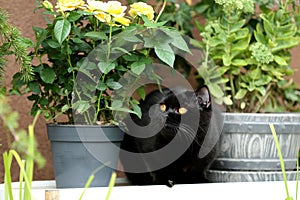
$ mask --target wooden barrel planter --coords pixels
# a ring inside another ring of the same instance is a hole
[[[252,114],[226,113],[225,115],[223,131],[220,143],[220,151],[218,156],[215,161],[207,172],[207,176],[210,182],[234,182],[257,181],[278,181],[283,180],[282,175],[281,168],[277,151],[269,125],[270,123],[274,124],[280,144],[285,164],[288,180],[296,180],[296,166],[297,156],[300,146],[300,113],[268,114]]]

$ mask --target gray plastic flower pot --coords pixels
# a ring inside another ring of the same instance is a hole
[[[82,125],[61,125],[47,124],[48,137],[51,142],[52,153],[53,157],[56,184],[57,188],[80,188],[84,187],[90,175],[94,174],[94,179],[90,187],[96,187],[107,186],[109,182],[112,173],[117,167],[119,156],[119,150],[120,144],[123,139],[123,132],[118,127],[112,126]]]
[[[281,168],[277,151],[269,125],[270,123],[274,124],[279,140],[287,174],[288,180],[296,180],[296,164],[297,156],[300,146],[300,113],[265,114],[231,113],[226,113],[225,115],[223,131],[220,143],[220,153],[211,167],[207,172],[208,179],[212,182],[233,182],[256,181],[278,181],[283,180],[281,170]]]

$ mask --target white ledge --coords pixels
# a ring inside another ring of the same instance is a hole
[[[284,183],[280,181],[278,182],[266,182],[220,183],[197,184],[175,185],[174,187],[170,188],[166,186],[155,186],[153,185],[149,186],[115,186],[112,190],[110,200],[179,200],[205,199],[214,200],[284,200],[286,197]],[[54,192],[58,193],[60,197],[59,200],[78,200],[83,190],[82,188],[56,189],[55,185],[55,181],[34,181],[33,184],[32,194],[36,200],[44,200],[46,191]],[[98,187],[96,188],[88,188],[84,196],[83,200],[104,200],[108,189],[107,187]],[[290,195],[295,199],[296,187],[296,181],[290,181],[288,183]],[[18,184],[14,182],[13,187],[14,200],[18,200]],[[3,183],[0,186],[0,200],[4,200]]]

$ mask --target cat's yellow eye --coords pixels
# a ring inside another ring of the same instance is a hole
[[[161,104],[160,107],[161,111],[166,111],[166,105],[165,104]]]
[[[182,115],[186,113],[187,113],[188,110],[185,108],[182,107],[178,109],[178,113]]]

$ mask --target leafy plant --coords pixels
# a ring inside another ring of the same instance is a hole
[[[147,77],[159,83],[160,77],[155,74],[150,65],[155,62],[161,62],[173,67],[177,51],[190,52],[181,34],[174,28],[166,26],[160,19],[166,1],[161,4],[157,16],[152,7],[144,3],[138,2],[130,5],[129,16],[125,15],[126,6],[117,1],[102,2],[91,0],[86,1],[80,0],[73,1],[65,0],[57,3],[55,11],[50,2],[46,1],[41,2],[37,1],[39,7],[48,10],[43,14],[50,15],[46,29],[34,27],[36,39],[33,55],[40,63],[33,67],[34,76],[32,80],[27,82],[21,80],[22,72],[15,74],[13,84],[13,91],[21,92],[21,88],[26,85],[24,92],[32,92],[28,99],[34,102],[32,109],[33,116],[38,110],[42,110],[46,119],[55,121],[60,114],[64,114],[68,117],[68,121],[72,123],[75,115],[82,115],[81,123],[93,124],[99,121],[109,122],[112,118],[112,111],[131,112],[140,116],[141,112],[137,101],[133,99],[128,100],[126,105],[120,101],[112,102],[111,98],[114,91],[122,91],[122,86],[118,80],[125,74],[130,74],[138,80],[141,74],[146,73]],[[143,88],[138,88],[138,94],[144,99]]]
[[[3,79],[4,69],[6,62],[6,57],[10,55],[14,55],[16,60],[21,66],[22,77],[19,77],[23,80],[27,81],[31,79],[32,77],[32,69],[30,63],[31,58],[27,55],[27,48],[32,45],[32,43],[29,39],[22,37],[20,31],[9,23],[8,20],[8,16],[5,10],[1,8],[0,9],[0,81],[2,82]]]
[[[300,44],[299,25],[299,4],[295,1],[288,0],[272,2],[268,1],[238,0],[222,1],[224,0],[216,0],[214,1],[203,1],[195,7],[199,10],[207,17],[207,23],[203,26],[197,24],[203,38],[201,44],[207,56],[198,71],[199,76],[204,79],[205,83],[210,86],[210,90],[219,103],[226,103],[228,111],[263,112],[292,111],[299,108],[300,93],[290,76],[295,72],[290,66],[291,56],[290,49]],[[257,12],[254,10],[255,4],[260,8]]]

